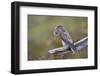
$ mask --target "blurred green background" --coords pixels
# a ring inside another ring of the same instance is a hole
[[[46,16],[40,15],[28,15],[28,60],[44,60],[48,59],[46,58],[48,50],[54,49],[55,48],[60,47],[62,46],[61,41],[59,38],[55,37],[54,38],[53,32],[54,28],[58,25],[63,25],[65,28],[66,29],[68,30],[74,42],[78,41],[79,40],[88,35],[88,19],[87,17],[83,17],[69,16],[50,16],[44,15]],[[64,59],[72,59],[87,58],[88,56],[88,52],[87,48],[85,48],[83,49],[78,52],[74,54],[73,53],[69,53],[64,56]],[[52,59],[62,59],[59,56],[55,55]]]

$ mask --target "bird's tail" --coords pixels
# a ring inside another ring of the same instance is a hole
[[[75,51],[72,47],[71,49],[72,53],[75,53]]]

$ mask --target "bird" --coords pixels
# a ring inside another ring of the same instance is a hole
[[[55,27],[54,32],[54,36],[59,36],[61,40],[64,47],[68,48],[69,47],[74,54],[76,50],[76,48],[70,35],[68,31],[66,30],[65,30],[64,26],[60,25],[59,25]]]

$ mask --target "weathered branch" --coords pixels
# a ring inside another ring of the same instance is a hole
[[[82,49],[83,48],[88,47],[88,37],[86,37],[82,39],[74,43],[74,44],[76,48],[75,52],[76,51],[78,51]],[[59,52],[63,53],[67,53],[71,52],[70,48],[68,46],[67,49],[64,45],[63,47],[53,49],[48,51],[49,54],[61,53]]]
[[[83,48],[88,47],[88,37],[86,37],[84,38],[79,41],[78,41],[75,43],[74,44],[77,50],[81,50]]]

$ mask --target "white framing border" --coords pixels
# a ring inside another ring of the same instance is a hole
[[[88,10],[83,10],[79,9],[81,10],[71,9],[63,9],[51,8],[35,7],[29,7],[21,6],[20,9],[20,70],[39,69],[54,68],[69,67],[73,67],[88,66],[93,66],[94,64],[94,11],[90,10],[92,11]],[[69,60],[71,59],[61,60],[51,60],[35,61],[27,61],[27,56],[28,58],[27,53],[27,14],[46,15],[52,15],[56,16],[54,15],[61,16],[77,16],[88,17],[88,46],[89,44],[88,49],[88,59],[73,59]]]

